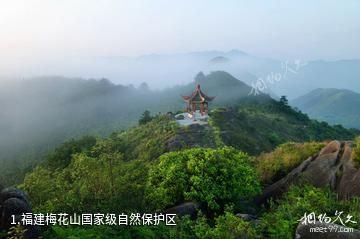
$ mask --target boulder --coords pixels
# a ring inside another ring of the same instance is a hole
[[[301,176],[303,177],[304,181],[318,187],[325,187],[329,186],[334,190],[336,181],[336,174],[342,164],[338,160],[341,155],[340,154],[342,149],[340,141],[333,141],[330,143],[321,150],[317,158],[311,162],[303,172]]]
[[[320,151],[319,156],[330,154],[338,154],[339,150],[340,152],[341,143],[339,141],[335,140],[329,143]]]
[[[351,157],[352,153],[352,142],[346,142],[332,141],[321,150],[318,155],[309,158],[304,161],[297,167],[291,171],[288,175],[264,189],[263,193],[258,197],[256,199],[257,204],[262,204],[267,202],[271,198],[277,198],[287,191],[291,185],[295,184],[306,183],[314,186],[323,188],[328,187],[333,191],[338,193],[340,199],[348,199],[352,197],[360,195],[360,184],[358,184],[360,177],[360,169],[355,168],[354,164]]]
[[[30,200],[29,199],[27,195],[22,191],[18,189],[13,187],[8,187],[10,188],[6,188],[2,190],[1,189],[0,196],[0,204],[5,203],[3,202],[10,198],[16,198],[20,199],[24,201],[29,205],[31,206]]]
[[[31,211],[31,207],[24,201],[20,199],[16,198],[8,198],[2,205],[2,211],[1,218],[2,220],[1,225],[2,225],[7,228],[11,228],[12,215],[19,216],[23,214],[21,213],[30,213]]]
[[[351,158],[352,153],[351,148],[350,146],[347,146],[344,151],[343,158],[344,164],[343,162],[342,169],[341,174],[339,177],[337,188],[337,192],[339,196],[340,199],[349,199],[352,197],[356,196],[360,196],[360,170],[355,167]]]
[[[287,191],[292,184],[295,184],[299,182],[299,179],[301,174],[315,158],[311,157],[302,162],[298,167],[294,169],[285,177],[274,183],[263,190],[262,194],[255,199],[255,202],[260,205],[261,204],[267,203],[268,199],[273,198],[277,198]]]
[[[29,199],[26,194],[22,191],[18,189],[14,188],[6,188],[0,191],[0,228],[7,229],[12,227],[11,223],[13,220],[12,216],[15,216],[15,221],[20,222],[22,213],[32,213],[31,206]],[[25,227],[26,231],[24,237],[26,239],[35,239],[40,237],[39,229],[35,226],[30,225]]]
[[[194,202],[186,202],[168,209],[164,211],[164,213],[169,214],[175,214],[178,216],[183,216],[188,215],[192,217],[192,218],[196,217],[197,213],[197,209],[198,210],[200,206],[198,203]]]

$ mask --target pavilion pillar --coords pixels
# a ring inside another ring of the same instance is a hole
[[[200,106],[200,112],[203,117],[204,114],[204,103],[201,103]]]

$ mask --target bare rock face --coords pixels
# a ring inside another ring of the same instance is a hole
[[[8,229],[15,225],[10,224],[13,220],[12,216],[15,215],[15,222],[20,222],[22,213],[31,213],[31,205],[29,200],[26,194],[22,191],[18,189],[14,188],[6,188],[0,191],[0,229]],[[39,232],[37,227],[33,226],[26,226],[25,239],[34,239],[39,237]]]
[[[277,198],[287,191],[292,184],[307,183],[317,187],[330,187],[333,191],[338,193],[340,199],[348,199],[352,197],[360,195],[360,184],[358,183],[360,179],[360,169],[356,169],[351,158],[353,142],[346,142],[332,141],[321,150],[318,155],[309,158],[302,162],[299,166],[294,169],[285,177],[266,188],[263,192],[263,194],[256,199],[257,203],[260,204],[266,203],[269,198]]]
[[[208,147],[213,148],[217,146],[215,142],[214,137],[208,137],[212,134],[212,130],[209,126],[205,125],[194,124],[186,127],[182,127],[175,135],[166,142],[166,147],[167,151],[175,151],[180,150],[185,148],[202,147]]]
[[[350,147],[346,147],[343,156],[344,161],[342,166],[342,170],[341,172],[342,174],[337,186],[337,191],[339,195],[340,199],[349,199],[352,197],[356,196],[360,196],[360,169],[355,168],[353,163],[351,159],[351,153],[352,155],[351,149]]]
[[[343,227],[341,225],[321,223],[317,222],[318,223],[304,225],[300,223],[297,228],[296,231],[295,235],[295,239],[359,239],[360,237],[360,231],[358,230],[353,229],[350,232],[351,229]]]
[[[310,162],[306,169],[302,172],[302,176],[305,181],[315,186],[320,187],[324,187],[329,186],[333,189],[335,189],[336,179],[336,173],[339,169],[342,163],[338,162],[341,157],[342,144],[338,141],[333,141],[323,148],[319,154],[314,160]]]

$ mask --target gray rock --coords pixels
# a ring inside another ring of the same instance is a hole
[[[198,210],[200,205],[198,203],[192,202],[187,202],[168,209],[164,211],[164,213],[169,214],[175,214],[178,216],[183,216],[188,215],[192,217],[196,217],[197,213],[197,209]]]
[[[16,198],[8,198],[2,205],[2,212],[1,216],[2,220],[2,225],[8,228],[11,227],[12,215],[20,215],[23,213],[30,213],[31,211],[31,207],[24,201],[20,199]]]
[[[13,219],[12,217],[15,216],[15,221],[20,222],[22,213],[31,213],[31,205],[29,200],[26,194],[22,191],[18,189],[14,188],[7,188],[0,191],[0,228],[4,229],[8,229],[13,226],[11,223]],[[39,229],[35,226],[25,226],[26,230],[25,235],[24,234],[25,239],[35,239],[40,237]]]
[[[291,185],[295,184],[304,183],[310,184],[314,186],[323,188],[328,187],[333,191],[338,193],[340,199],[348,199],[352,197],[360,195],[360,184],[356,183],[360,181],[360,169],[355,168],[351,157],[352,153],[352,142],[346,142],[332,141],[320,151],[318,155],[309,158],[302,162],[299,166],[294,169],[285,177],[264,189],[263,193],[255,201],[259,204],[266,203],[271,198],[277,198],[287,191]]]
[[[337,186],[337,192],[339,196],[340,199],[348,199],[355,196],[360,196],[360,169],[355,168],[353,162],[351,158],[352,152],[351,147],[346,147],[343,154],[343,160],[342,171],[339,172],[339,178]]]
[[[0,193],[0,204],[5,203],[3,202],[10,198],[16,198],[20,199],[24,201],[31,206],[31,205],[30,201],[28,197],[23,191],[13,187],[3,189]]]

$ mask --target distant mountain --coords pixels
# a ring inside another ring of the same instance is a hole
[[[321,88],[332,88],[353,90],[360,93],[360,83],[359,79],[360,75],[360,60],[355,59],[351,60],[325,61],[315,61],[303,62],[302,66],[298,66],[293,62],[282,62],[282,68],[277,71],[284,76],[280,81],[270,85],[271,89],[278,95],[287,95],[291,98],[294,99],[303,95],[314,89]]]
[[[207,73],[214,71],[225,71],[238,78],[245,74],[250,74],[254,76],[254,79],[244,80],[245,84],[252,85],[258,83],[263,79],[264,92],[279,96],[286,95],[289,99],[293,99],[302,95],[316,88],[334,88],[354,90],[360,92],[360,60],[356,59],[329,61],[322,60],[308,61],[300,59],[288,59],[280,60],[255,56],[238,50],[227,51],[229,52],[213,51],[208,51],[169,55],[149,55],[138,58],[132,63],[132,72],[117,78],[125,80],[128,79],[134,82],[143,81],[147,81],[150,87],[160,88],[169,87],[177,83],[190,83],[186,79],[200,71]],[[281,77],[277,80],[273,79],[274,74]],[[166,72],[162,71],[166,67]],[[119,65],[123,64],[119,61]]]
[[[230,59],[222,56],[218,56],[214,58],[212,58],[209,62],[209,63],[214,64],[218,64],[227,63],[231,61]]]
[[[328,89],[317,89],[310,92],[290,102],[292,105],[298,108],[306,113],[311,117],[320,120],[325,121],[331,124],[341,124],[347,127],[352,127],[360,129],[360,94],[350,90],[340,89],[326,88]]]
[[[48,61],[44,64],[31,64],[20,72],[0,72],[4,75],[22,75],[26,76],[43,75],[81,76],[85,78],[107,78],[116,84],[126,85],[131,84],[138,86],[145,81],[151,89],[161,89],[168,88],[178,85],[191,83],[193,76],[201,71],[207,74],[213,71],[225,71],[237,78],[241,79],[243,74],[251,74],[255,78],[242,80],[250,86],[264,80],[263,88],[267,93],[278,96],[285,95],[290,99],[294,99],[316,88],[333,88],[354,90],[360,93],[360,59],[354,59],[327,61],[323,60],[307,61],[294,58],[281,60],[258,56],[236,49],[229,51],[220,51],[214,50],[172,54],[152,54],[135,57],[111,56],[78,57],[67,59]],[[275,74],[278,80],[272,79]]]
[[[202,51],[192,52],[188,53],[189,56],[201,58],[205,59],[214,58],[218,56],[221,56],[229,58],[234,58],[250,56],[245,52],[240,50],[234,49],[226,52],[222,51]],[[186,53],[185,55],[187,55]]]

